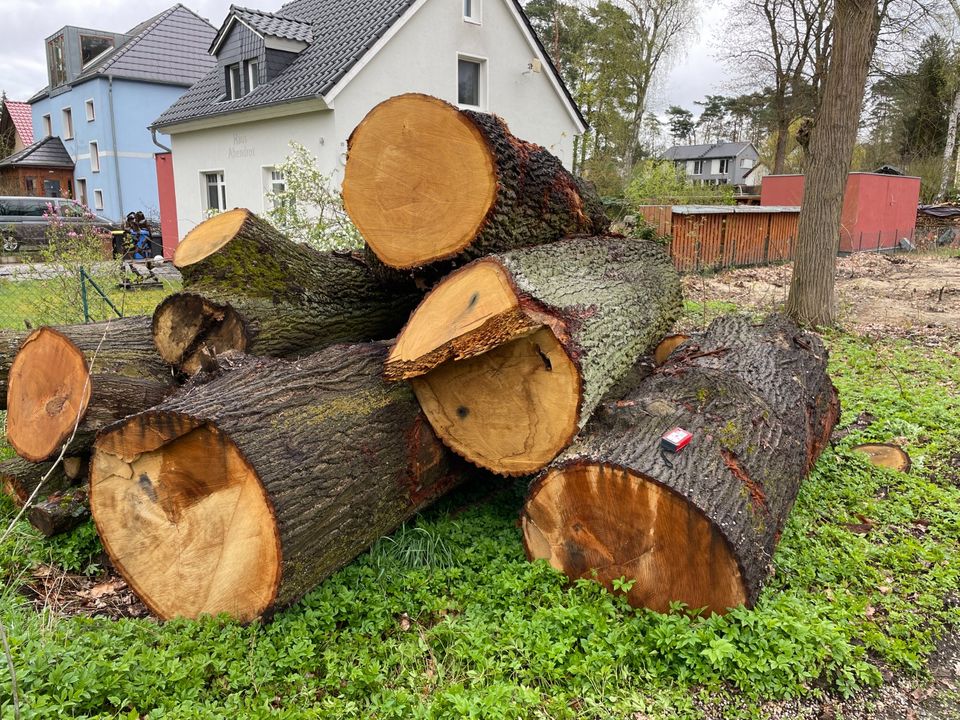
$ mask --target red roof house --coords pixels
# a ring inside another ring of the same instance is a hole
[[[0,108],[0,149],[4,150],[0,158],[20,151],[34,143],[31,108],[29,104],[4,99]]]

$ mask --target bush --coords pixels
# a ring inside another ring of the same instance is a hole
[[[734,204],[734,188],[729,185],[706,185],[690,183],[685,176],[671,161],[661,160],[643,160],[636,165],[633,176],[625,192],[627,199],[637,205],[654,204]]]

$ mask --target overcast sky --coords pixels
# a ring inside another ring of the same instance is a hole
[[[171,0],[7,0],[0,0],[5,9],[0,46],[0,86],[11,100],[25,100],[47,85],[43,40],[64,25],[74,25],[123,32],[171,6]],[[701,13],[702,23],[699,37],[678,57],[669,73],[664,73],[652,103],[652,109],[659,112],[669,105],[676,104],[696,110],[692,103],[706,94],[723,91],[724,71],[710,55],[716,46],[720,23],[723,18],[724,6],[722,2],[709,2],[708,9]],[[232,0],[182,0],[185,5],[207,19],[215,26],[220,26]],[[266,10],[276,10],[284,0],[235,0],[236,4]]]

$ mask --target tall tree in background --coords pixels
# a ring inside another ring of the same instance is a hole
[[[666,112],[669,128],[669,133],[676,143],[692,141],[696,125],[693,119],[693,115],[690,111],[678,106],[674,105],[668,108]]]
[[[738,40],[726,54],[727,61],[736,67],[746,84],[769,95],[776,136],[773,173],[783,172],[791,123],[800,117],[813,114],[818,103],[832,42],[832,0],[745,0],[732,8],[731,32]]]
[[[868,73],[888,0],[846,0],[836,0],[832,24],[834,45],[825,77],[821,101],[810,135],[804,198],[800,213],[794,269],[786,307],[786,313],[803,325],[830,326],[836,321],[836,306],[834,300],[835,266],[844,193],[853,150],[856,140]]]

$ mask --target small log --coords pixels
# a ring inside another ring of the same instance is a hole
[[[10,444],[20,456],[34,463],[53,458],[77,428],[76,435],[67,450],[67,455],[80,455],[89,448],[97,431],[114,421],[157,404],[177,387],[173,375],[157,356],[153,345],[150,317],[132,317],[104,323],[63,327],[59,330],[45,327],[31,333],[23,342],[10,369],[8,390],[7,435]]]
[[[826,373],[827,354],[820,339],[777,317],[756,328],[747,318],[729,317],[717,321],[697,344],[673,355],[664,366],[619,401],[603,406],[571,447],[533,482],[520,519],[528,558],[546,560],[572,578],[595,578],[612,590],[615,579],[634,581],[625,596],[632,605],[665,612],[674,601],[720,613],[739,605],[753,606],[770,571],[772,557],[801,482],[827,442],[840,411],[838,397]],[[689,446],[676,455],[661,450],[661,435],[679,426],[694,434]],[[780,404],[790,397],[795,405]]]
[[[30,524],[41,532],[44,536],[49,537],[69,531],[83,522],[90,516],[88,497],[88,491],[86,487],[66,489],[58,492],[31,506],[27,513]]]
[[[431,431],[407,385],[386,385],[380,376],[387,349],[379,343],[332,347],[295,361],[245,358],[206,385],[196,383],[161,405],[108,428],[98,438],[92,463],[91,506],[97,529],[113,563],[148,607],[161,618],[226,613],[246,621],[292,603],[457,483],[461,477],[449,464],[449,455]]]
[[[423,409],[442,441],[469,461],[503,475],[521,475],[541,469],[571,441],[610,387],[630,371],[640,357],[650,354],[681,312],[680,280],[661,245],[636,239],[602,237],[573,239],[492,256],[470,264],[447,277],[425,298],[402,331],[386,363],[385,377],[395,380],[409,377]]]
[[[460,109],[428,95],[405,94],[384,101],[369,112],[350,137],[343,187],[344,206],[376,257],[391,268],[410,269],[449,259],[456,265],[485,255],[558,240],[570,234],[604,234],[610,225],[595,189],[563,168],[561,161],[542,147],[513,137],[503,120],[493,115]]]
[[[185,291],[169,297],[159,305],[153,317],[153,330],[156,347],[164,362],[191,376],[201,369],[204,353],[214,355],[229,351],[281,357],[302,355],[336,343],[393,338],[422,294],[411,285],[382,285],[361,258],[349,253],[323,253],[289,240],[271,225],[247,210],[237,209],[217,215],[194,228],[179,245],[173,261],[183,275]]]
[[[869,443],[855,446],[851,450],[866,454],[870,463],[877,467],[890,469],[903,473],[908,473],[912,465],[911,459],[907,452],[897,445],[888,443]]]
[[[690,339],[690,336],[685,334],[673,334],[666,337],[659,343],[653,353],[653,362],[655,366],[662,366],[667,360],[674,350],[685,342]]]
[[[43,478],[49,474],[38,494],[42,496],[62,490],[74,484],[75,480],[67,475],[62,464],[53,469],[53,462],[34,463],[19,457],[15,457],[0,462],[0,487],[4,494],[8,495],[16,506],[21,507],[34,493]]]

